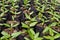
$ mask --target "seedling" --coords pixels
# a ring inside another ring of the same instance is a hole
[[[38,23],[36,22],[35,22],[28,24],[22,23],[22,27],[27,28],[29,28],[34,26]]]
[[[11,10],[10,11],[11,13],[17,15],[15,14],[20,14],[20,12],[16,12],[18,7],[19,7],[19,6],[15,4],[19,1],[17,0],[9,0],[9,2],[10,2],[12,7],[10,8]]]
[[[50,40],[54,40],[60,37],[60,34],[58,33],[54,36],[45,36],[43,37]]]
[[[49,33],[52,37],[54,34],[55,33],[59,33],[57,32],[50,27],[55,26],[56,26],[57,23],[55,22],[53,23],[49,25],[47,25],[49,26],[44,29],[43,33],[49,32]]]
[[[25,0],[23,1],[24,5],[23,5],[26,9],[29,5],[30,0],[29,2],[29,0]]]
[[[12,39],[17,37],[17,36],[21,34],[21,32],[16,32],[11,34],[11,35],[4,31],[1,32],[1,33],[3,36],[2,35],[1,40],[12,40]]]
[[[20,24],[18,22],[14,21],[10,22],[12,21],[10,21],[7,23],[0,24],[1,26],[5,25],[4,26],[9,28],[11,31],[13,27],[16,27]]]
[[[3,20],[4,20],[6,19],[1,17],[5,16],[5,13],[9,11],[4,7],[8,6],[9,5],[5,5],[5,1],[3,0],[1,1],[0,2],[1,3],[0,6],[1,6],[0,9],[0,21]]]
[[[28,28],[35,26],[38,22],[34,19],[36,19],[36,17],[32,18],[29,16],[31,15],[25,14],[26,18],[30,20],[31,21],[27,21],[24,23],[22,23],[22,27],[27,28]]]
[[[28,31],[29,35],[32,40],[42,40],[44,38],[38,37],[39,35],[39,33],[36,33],[32,30],[34,29],[29,29]]]

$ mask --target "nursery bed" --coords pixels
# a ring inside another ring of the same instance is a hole
[[[60,3],[56,2],[58,1],[52,0],[0,0],[0,40],[60,40]]]

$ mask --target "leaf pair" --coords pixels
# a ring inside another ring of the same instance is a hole
[[[54,36],[44,36],[44,38],[52,40],[54,40],[60,37],[60,34],[58,33]]]
[[[27,28],[29,28],[36,25],[37,23],[38,22],[33,22],[28,25],[24,23],[22,23],[22,27]]]
[[[36,17],[33,18],[29,17],[31,16],[26,13],[25,14],[26,18],[30,20],[31,21],[37,21],[36,18]],[[33,13],[33,12],[32,11],[32,13]]]
[[[54,33],[59,33],[57,32],[52,29],[53,28],[47,27],[43,30],[43,34],[44,33],[48,32],[46,33],[50,32],[48,33],[52,36],[54,36]]]
[[[29,35],[32,40],[42,40],[44,38],[38,37],[39,35],[39,33],[36,33],[32,30],[34,29],[29,29],[28,31]]]
[[[20,36],[21,32],[16,32],[11,34],[11,35],[4,31],[1,32],[2,35],[4,35],[0,38],[2,39],[6,39],[10,38],[11,39],[12,38],[16,38],[19,34]]]

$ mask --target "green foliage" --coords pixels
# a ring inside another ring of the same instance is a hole
[[[33,22],[29,24],[30,25],[23,23],[22,22],[22,27],[27,28],[29,28],[34,26],[38,23],[37,22]]]
[[[44,38],[38,37],[39,35],[39,33],[36,33],[32,30],[34,29],[29,29],[28,31],[29,35],[32,40],[42,40]]]
[[[28,0],[23,0],[23,2],[26,9],[27,7],[28,5],[29,7],[29,2],[31,1]]]
[[[15,24],[11,23],[13,24],[3,23],[5,24],[0,24],[1,26],[5,25],[3,26],[11,28],[12,26],[12,28],[18,26],[20,24],[18,23]]]
[[[24,37],[25,40],[43,40],[45,37],[47,40],[54,40],[60,37],[60,33],[59,32],[60,32],[60,8],[59,7],[60,7],[60,3],[57,2],[57,0],[51,0],[51,2],[48,1],[48,0],[34,0],[34,1],[32,0],[33,2],[32,4],[30,4],[31,3],[30,1],[31,1],[31,0],[23,0],[23,2],[21,2],[21,7],[19,3],[20,0],[0,0],[0,30],[4,30],[1,33],[4,36],[0,37],[0,40],[13,40],[13,38],[15,38],[21,34],[23,35],[27,34],[27,36]],[[40,31],[39,27],[45,28],[43,29],[43,31],[41,32],[43,34],[43,36],[40,36],[41,35],[40,32],[37,32],[35,33],[35,27],[37,27],[36,29],[36,31],[39,30]],[[7,27],[6,29],[9,29],[10,31],[12,31],[12,29],[14,29],[14,31],[15,31],[15,30],[17,31],[17,32],[14,32],[10,34],[8,32],[5,32],[5,30],[4,27]],[[18,30],[16,30],[16,26],[18,28],[18,25],[19,25],[19,29]],[[56,28],[54,29],[53,27],[57,27],[57,29]],[[21,28],[24,28],[20,30],[20,26]],[[22,14],[22,18],[21,18],[21,14]],[[22,32],[18,32],[18,30]],[[10,23],[7,22],[10,21]],[[46,35],[46,34],[49,34],[49,35]],[[11,16],[10,18],[9,16]],[[9,20],[11,18],[11,20]],[[17,21],[16,23],[15,21]],[[48,23],[51,22],[51,23]],[[12,21],[12,23],[11,22]],[[38,24],[40,24],[38,25]],[[22,8],[22,9],[21,8]],[[36,12],[35,11],[36,11]],[[8,17],[9,17],[9,18]],[[17,20],[18,20],[18,21]],[[20,24],[21,23],[21,24]],[[40,25],[41,24],[41,25]],[[38,26],[38,27],[37,26]],[[59,31],[59,32],[58,31]],[[44,36],[45,35],[45,36]]]
[[[44,36],[44,38],[52,40],[54,40],[60,37],[60,34],[59,33],[54,36]]]
[[[57,32],[51,28],[50,27],[46,27],[43,32],[43,33],[47,33],[46,32],[50,34],[52,36],[54,36],[54,33],[59,33]]]
[[[13,33],[11,34],[12,38],[16,38],[17,36],[21,34],[21,32],[15,32],[17,33]]]
[[[23,23],[22,22],[22,27],[26,28],[30,28],[29,27],[27,24]]]
[[[4,31],[1,32],[1,33],[3,36],[2,35],[1,40],[5,40],[3,39],[7,40],[11,40],[9,39],[15,38],[22,33],[20,32],[16,32],[11,34],[11,35]]]

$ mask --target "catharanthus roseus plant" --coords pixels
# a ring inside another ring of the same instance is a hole
[[[18,26],[19,24],[19,22],[15,21],[9,21],[6,23],[0,24],[2,26],[4,26],[10,28],[10,30],[13,28]]]
[[[11,34],[11,35],[4,31],[1,32],[1,33],[3,36],[2,35],[1,40],[12,40],[12,39],[17,37],[17,36],[21,34],[21,32],[16,32]]]

